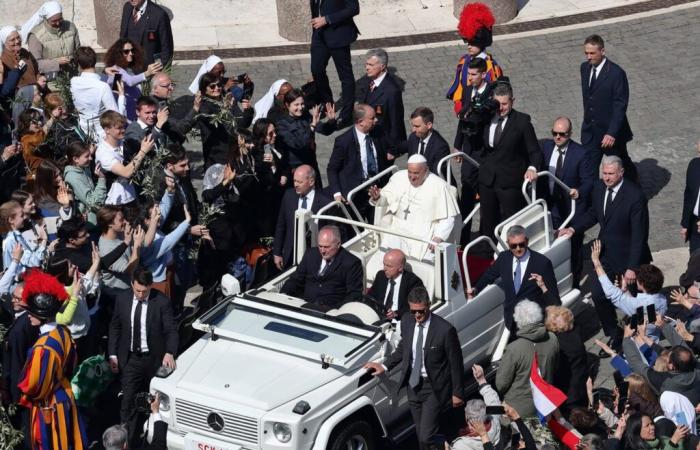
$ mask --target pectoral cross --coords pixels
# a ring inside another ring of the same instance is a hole
[[[410,212],[410,204],[408,204],[404,211],[403,209],[404,216],[403,220],[406,220],[408,215]]]

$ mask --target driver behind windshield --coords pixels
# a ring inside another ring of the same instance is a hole
[[[296,270],[282,287],[280,292],[289,295],[302,298],[308,302],[305,306],[314,309],[325,312],[331,309],[338,308],[347,302],[361,299],[363,287],[363,271],[361,261],[341,246],[341,235],[337,226],[324,226],[319,232],[317,241],[318,249],[309,249],[304,255]]]

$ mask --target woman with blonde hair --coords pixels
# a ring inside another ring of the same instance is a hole
[[[642,375],[634,373],[627,376],[625,380],[628,384],[628,391],[627,395],[629,407],[632,410],[649,416],[653,418],[665,415],[660,405],[658,396],[653,391]]]
[[[559,351],[558,364],[554,374],[554,385],[567,394],[567,401],[562,407],[564,412],[575,406],[586,407],[588,402],[586,395],[586,381],[588,377],[587,354],[583,341],[574,326],[574,315],[568,308],[561,306],[548,306],[546,310],[545,326],[547,330],[555,334],[559,342]]]

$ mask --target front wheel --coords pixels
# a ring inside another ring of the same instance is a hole
[[[330,450],[375,450],[376,446],[374,432],[372,426],[368,423],[362,420],[350,422],[346,425],[343,424],[339,425],[339,430],[335,433],[331,443],[327,448]]]

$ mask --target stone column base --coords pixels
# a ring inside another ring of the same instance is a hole
[[[93,0],[95,15],[95,22],[97,34],[97,44],[107,50],[119,37],[121,19],[124,2],[123,0]]]
[[[301,42],[310,42],[312,29],[310,23],[311,17],[311,13],[308,0],[276,0],[279,34],[284,38],[292,41]]]

